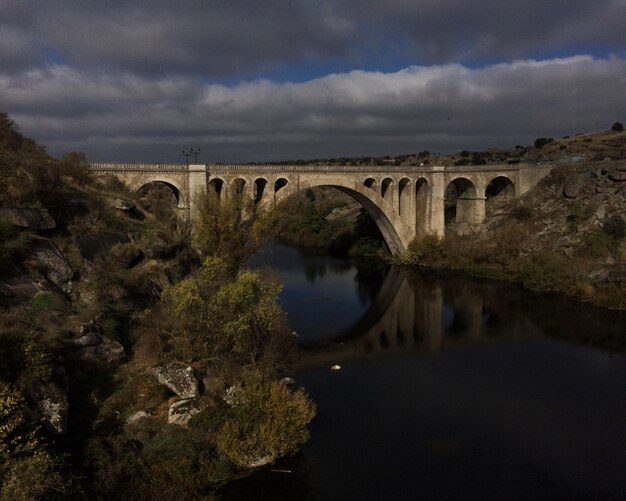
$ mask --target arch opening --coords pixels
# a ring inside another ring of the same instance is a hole
[[[373,178],[368,178],[364,181],[363,185],[375,191],[376,191],[377,187],[377,183],[375,179]]]
[[[396,230],[381,208],[366,195],[352,188],[331,184],[321,184],[314,186],[309,186],[287,196],[281,202],[281,210],[291,215],[279,224],[279,238],[287,235],[286,241],[297,245],[326,247],[341,252],[353,252],[353,246],[359,246],[360,254],[372,253],[381,248],[397,256],[404,250],[404,246]],[[348,197],[334,195],[336,201],[344,197],[338,204],[332,205],[332,198],[329,194],[337,191],[341,192]]]
[[[446,226],[455,223],[472,223],[476,221],[473,212],[475,212],[476,189],[473,183],[467,178],[460,177],[451,181],[446,188],[444,200],[444,217]]]
[[[381,185],[381,195],[383,199],[388,200],[392,198],[393,194],[393,188],[394,182],[392,178],[386,178],[382,180]]]
[[[288,185],[288,180],[284,178],[280,178],[275,181],[274,186],[274,194],[279,193],[277,192]]]
[[[222,192],[224,184],[223,180],[219,178],[214,178],[209,181],[209,189],[213,191],[218,197],[221,197]]]
[[[507,176],[498,176],[490,181],[485,190],[485,196],[487,200],[496,199],[514,198],[516,190],[512,181]]]
[[[172,184],[164,181],[152,181],[141,185],[137,191],[140,197],[138,204],[141,209],[152,214],[157,219],[165,223],[172,228],[175,228],[177,224],[178,214],[177,208],[181,205],[181,194],[178,188]]]
[[[263,198],[267,184],[267,180],[263,178],[259,178],[254,181],[253,188],[253,200],[255,204],[260,203]]]

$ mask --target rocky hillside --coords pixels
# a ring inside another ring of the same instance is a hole
[[[611,307],[626,308],[626,162],[607,160],[596,162],[563,162],[556,164],[551,174],[537,186],[520,198],[488,200],[486,222],[475,228],[451,224],[447,229],[446,239],[442,241],[430,238],[414,243],[404,260],[407,264],[466,270],[475,275],[518,281],[530,290],[562,292],[580,299]]]

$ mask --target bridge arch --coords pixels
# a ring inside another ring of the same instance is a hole
[[[221,197],[223,189],[225,183],[223,179],[219,178],[216,177],[211,179],[208,184],[209,189],[215,193],[218,197]]]
[[[393,255],[400,255],[406,248],[402,238],[403,233],[408,235],[410,231],[403,222],[394,217],[394,212],[392,204],[385,200],[378,193],[373,193],[371,189],[358,183],[337,183],[338,179],[324,179],[316,176],[315,181],[304,182],[298,185],[290,184],[276,195],[276,204],[298,192],[309,188],[326,186],[334,188],[347,194],[361,205],[375,222]]]
[[[459,176],[452,179],[448,184],[445,191],[444,206],[445,204],[445,220],[446,224],[454,222],[474,223],[476,218],[474,216],[477,197],[477,191],[474,183],[466,177]]]
[[[285,178],[282,177],[275,180],[274,185],[274,194],[276,195],[278,192],[289,184],[289,181]]]
[[[152,184],[158,184],[163,185],[170,189],[175,197],[177,207],[182,208],[187,207],[188,201],[185,192],[178,183],[168,178],[160,176],[154,176],[136,181],[129,185],[129,189],[132,191],[138,192],[144,188],[148,187]]]
[[[485,191],[485,196],[487,200],[494,198],[512,198],[516,196],[516,188],[514,183],[508,176],[500,175],[492,179],[487,185]]]
[[[264,196],[268,183],[267,179],[261,177],[256,179],[253,184],[253,200],[255,204],[260,203]]]

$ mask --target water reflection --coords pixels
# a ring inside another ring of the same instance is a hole
[[[367,298],[377,287],[377,293],[364,314],[353,324],[338,333],[327,343],[304,343],[306,350],[302,357],[302,367],[312,367],[407,351],[420,351],[431,354],[459,346],[481,343],[527,340],[554,337],[574,342],[616,350],[624,350],[625,316],[618,312],[605,311],[586,305],[578,305],[557,296],[540,296],[530,295],[508,284],[474,282],[459,276],[446,278],[420,275],[409,277],[402,268],[390,267],[384,270],[378,269],[379,276],[372,287],[362,274],[359,278],[361,288],[367,290]]]

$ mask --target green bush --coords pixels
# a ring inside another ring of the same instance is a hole
[[[272,461],[280,457],[295,453],[301,444],[305,443],[309,436],[307,425],[313,419],[316,410],[315,405],[301,388],[293,392],[285,385],[276,381],[267,383],[261,380],[258,373],[250,372],[245,374],[242,384],[234,387],[230,395],[232,410],[231,415],[220,429],[217,439],[217,450],[235,464],[245,468],[262,458],[268,458]]]
[[[596,230],[583,236],[583,240],[585,251],[589,256],[598,258],[612,254],[616,254],[618,249],[618,240],[603,230]]]
[[[402,263],[408,265],[425,265],[430,266],[439,264],[443,258],[444,250],[443,240],[435,235],[428,235],[421,238],[416,238],[410,243],[406,252],[401,257]]]
[[[53,311],[60,311],[65,309],[65,303],[56,295],[49,292],[41,292],[36,294],[33,298],[30,311],[34,314]]]
[[[523,260],[520,266],[518,277],[521,284],[526,288],[535,292],[539,292],[559,290],[565,278],[565,265],[557,255],[547,252],[540,252],[532,255]]]

